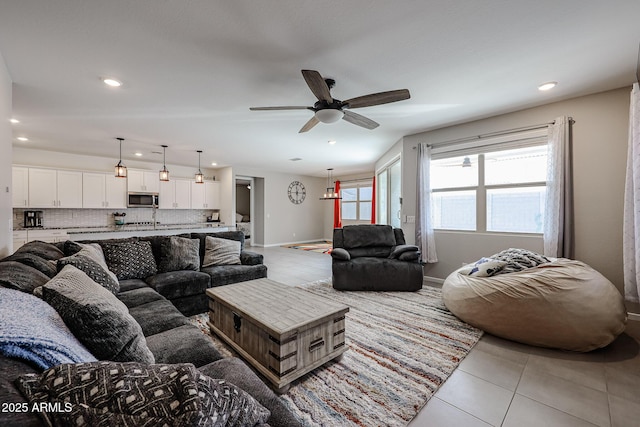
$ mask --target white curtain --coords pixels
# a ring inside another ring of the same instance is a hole
[[[629,120],[629,137],[624,206],[623,235],[623,259],[625,299],[632,302],[640,302],[640,171],[640,91],[639,84],[635,83],[632,87]]]
[[[434,230],[433,231],[430,174],[431,148],[427,144],[422,143],[417,146],[418,152],[418,180],[416,202],[416,241],[422,253],[422,260],[427,263],[435,263],[438,261],[436,252]]]
[[[557,118],[553,124],[548,127],[548,161],[544,229],[543,233],[544,241],[544,255],[553,257],[573,258],[573,193],[572,170],[571,125],[569,117],[562,116]]]

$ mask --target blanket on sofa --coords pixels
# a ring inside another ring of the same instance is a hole
[[[55,309],[40,299],[30,294],[15,290],[0,287],[0,353],[9,357],[14,357],[30,361],[44,370],[63,363],[72,363],[96,361],[95,357],[85,348],[71,332]]]

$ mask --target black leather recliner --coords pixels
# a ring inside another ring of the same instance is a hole
[[[332,273],[333,287],[338,290],[361,291],[415,291],[422,288],[423,278],[423,271],[418,247],[413,245],[406,245],[402,229],[392,227],[388,225],[367,225],[346,226],[340,229],[334,229],[333,237],[332,264]]]

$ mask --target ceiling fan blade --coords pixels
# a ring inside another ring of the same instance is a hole
[[[299,133],[303,133],[308,131],[318,124],[320,121],[314,116],[310,117],[312,118],[307,122],[306,122],[304,126],[300,129]]]
[[[349,111],[344,111],[343,120],[370,130],[377,128],[379,125],[378,123],[368,118],[356,113]]]
[[[406,89],[399,90],[396,90],[371,94],[353,98],[342,102],[342,103],[345,108],[358,108],[371,106],[395,102],[408,99],[410,98],[410,92]]]
[[[280,110],[293,110],[308,109],[312,109],[312,107],[300,106],[275,106],[273,107],[250,107],[251,112],[252,111],[261,111]]]
[[[322,77],[318,71],[312,70],[303,70],[301,71],[306,82],[310,89],[317,98],[321,101],[325,101],[332,104],[333,100],[329,88],[323,77]]]

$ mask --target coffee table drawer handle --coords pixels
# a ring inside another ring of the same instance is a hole
[[[234,328],[236,332],[240,332],[241,327],[242,317],[238,314],[234,312],[232,312],[233,316],[234,326]]]
[[[322,338],[318,338],[311,342],[309,348],[309,352],[315,351],[316,350],[324,346],[325,344],[325,342],[323,338],[321,337]]]

